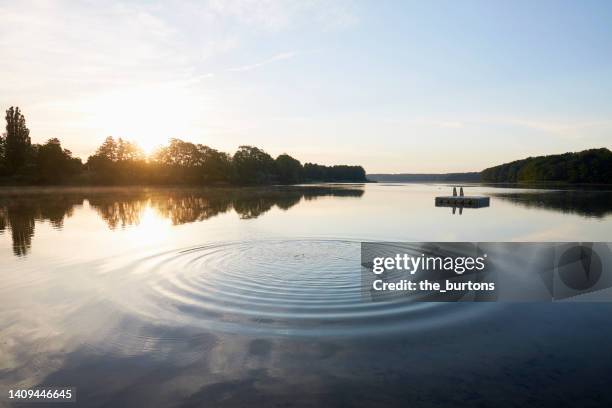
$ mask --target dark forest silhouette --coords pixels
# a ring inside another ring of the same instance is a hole
[[[286,211],[303,200],[310,200],[327,196],[360,198],[364,193],[364,189],[353,186],[297,186],[254,188],[190,189],[147,189],[81,192],[77,191],[72,192],[61,189],[52,193],[11,193],[0,195],[0,234],[10,229],[13,246],[13,251],[16,256],[26,255],[30,249],[37,222],[49,222],[53,228],[62,229],[65,218],[72,216],[75,207],[82,206],[86,200],[111,230],[139,224],[146,208],[151,208],[160,216],[170,220],[173,225],[202,221],[223,213],[234,210],[242,220],[256,218],[275,207]]]
[[[53,138],[42,144],[32,144],[24,116],[18,107],[11,107],[6,112],[6,131],[0,139],[0,180],[4,184],[86,184],[109,185],[147,184],[166,185],[173,184],[196,185],[246,185],[289,184],[312,182],[367,181],[364,167],[343,165],[326,166],[312,163],[301,164],[298,160],[286,154],[281,154],[275,159],[261,149],[251,146],[240,146],[233,156],[204,145],[172,138],[167,146],[162,147],[148,158],[135,143],[119,138],[108,137],[85,164],[73,156],[70,150],[63,148],[59,139]]]

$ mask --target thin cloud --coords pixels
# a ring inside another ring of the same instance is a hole
[[[252,64],[242,66],[229,69],[229,71],[234,72],[241,72],[248,71],[260,68],[264,66],[278,61],[291,59],[295,57],[299,52],[292,51],[278,54],[268,59]]]
[[[242,23],[258,29],[275,32],[306,25],[316,22],[327,29],[334,28],[343,29],[356,24],[359,20],[356,14],[353,0],[337,0],[333,2],[327,2],[322,0],[208,0],[207,9],[218,15],[232,18]]]

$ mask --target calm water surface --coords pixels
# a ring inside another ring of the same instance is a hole
[[[361,299],[359,241],[610,241],[612,237],[612,191],[511,189],[472,185],[465,193],[491,195],[489,208],[457,210],[434,207],[434,196],[450,193],[448,185],[380,184],[363,185],[329,185],[237,190],[129,189],[0,190],[0,390],[41,385],[76,385],[79,406],[132,406],[458,406],[610,406],[612,402],[612,305],[591,303],[546,304],[462,303],[367,303]],[[3,394],[0,405],[8,403]]]

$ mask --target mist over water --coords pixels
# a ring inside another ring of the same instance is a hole
[[[230,190],[158,189],[69,189],[55,192],[5,190],[0,193],[0,389],[48,384],[76,385],[80,406],[199,406],[290,405],[305,406],[350,405],[455,406],[460,403],[499,404],[512,395],[515,405],[571,400],[584,406],[612,401],[602,389],[612,375],[609,320],[611,304],[414,303],[397,299],[391,302],[364,302],[360,252],[360,241],[607,241],[612,225],[611,192],[555,191],[468,186],[465,193],[491,195],[491,206],[453,214],[452,209],[434,207],[434,196],[449,194],[448,185],[327,185]]]

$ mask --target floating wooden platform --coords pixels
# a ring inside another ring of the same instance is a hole
[[[456,207],[473,208],[477,208],[488,207],[490,204],[490,198],[485,196],[441,196],[435,198],[435,207]]]

